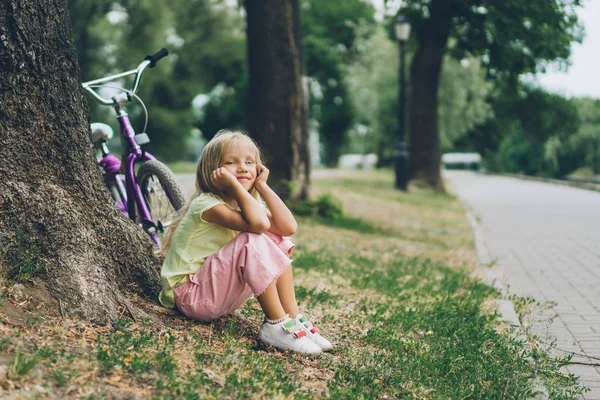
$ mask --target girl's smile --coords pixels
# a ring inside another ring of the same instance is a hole
[[[243,141],[233,141],[227,145],[221,159],[221,167],[227,169],[242,185],[246,190],[250,190],[253,186],[257,176],[257,171],[256,148],[250,143]]]

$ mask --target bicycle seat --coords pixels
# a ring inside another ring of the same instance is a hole
[[[98,144],[100,142],[110,140],[114,136],[114,132],[112,128],[108,125],[104,123],[99,123],[91,123],[90,125],[92,133],[92,140],[94,144]]]

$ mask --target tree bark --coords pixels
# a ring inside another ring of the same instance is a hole
[[[299,50],[299,61],[301,69],[302,95],[301,120],[301,140],[299,148],[299,154],[300,160],[298,170],[298,178],[301,186],[298,198],[305,200],[310,197],[311,171],[312,163],[310,151],[309,124],[309,102],[308,81],[302,36],[300,15],[300,11],[298,1],[294,1],[292,4],[295,43]]]
[[[307,123],[303,123],[304,108],[304,96],[302,78],[301,40],[298,9],[298,0],[246,0],[249,78],[248,125],[250,134],[256,139],[266,159],[267,165],[271,172],[270,179],[276,192],[284,199],[295,199],[308,195],[310,164]]]
[[[117,210],[102,182],[101,174],[91,150],[89,123],[74,44],[72,40],[66,0],[4,0],[0,4],[0,136],[0,246],[3,250],[2,273],[7,274],[16,268],[34,264],[43,267],[40,275],[54,296],[60,300],[66,313],[102,323],[114,320],[117,316],[117,305],[129,305],[125,293],[129,291],[155,298],[160,288],[157,258],[152,255],[153,245],[143,232]]]
[[[423,182],[427,185],[438,190],[443,190],[440,168],[441,164],[441,153],[438,129],[438,94],[442,65],[456,7],[455,0],[433,0],[430,7],[431,16],[424,24],[418,48],[411,64],[411,98],[409,110],[410,132],[409,144],[410,152],[410,166],[411,180]]]

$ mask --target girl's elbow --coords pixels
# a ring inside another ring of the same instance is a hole
[[[295,234],[297,230],[297,223],[294,221],[293,223],[286,227],[286,228],[284,231],[282,236],[291,236]]]
[[[267,219],[267,221],[263,221],[256,223],[251,226],[251,231],[255,233],[265,233],[269,231],[270,227],[270,223]]]
[[[265,233],[269,231],[271,226],[269,221],[265,222],[267,223],[262,224],[261,228],[260,229],[260,233]]]

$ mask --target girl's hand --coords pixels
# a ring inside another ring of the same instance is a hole
[[[214,186],[219,190],[223,192],[227,192],[234,188],[236,184],[239,184],[235,176],[232,174],[225,168],[220,167],[213,171],[211,176],[211,180]]]
[[[257,177],[255,181],[255,185],[261,186],[262,185],[266,185],[269,174],[270,171],[263,165],[257,164]]]

